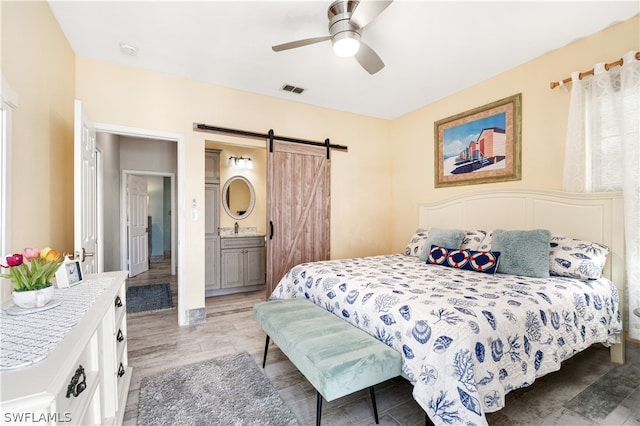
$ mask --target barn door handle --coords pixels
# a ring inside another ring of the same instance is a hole
[[[270,223],[270,236],[269,238],[270,240],[273,239],[274,230],[274,226],[272,221],[268,222]]]

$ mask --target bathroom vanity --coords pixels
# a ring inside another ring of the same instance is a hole
[[[241,226],[238,222],[248,217],[254,209],[256,197],[253,185],[246,177],[238,174],[227,178],[221,190],[220,167],[221,150],[205,148],[205,297],[241,292],[245,292],[263,289],[266,282],[266,258],[265,235],[258,233],[256,228]],[[220,215],[226,214],[236,222],[234,227],[220,227]]]
[[[236,235],[238,236],[221,237],[221,289],[235,289],[239,291],[248,291],[257,290],[264,287],[266,275],[266,268],[265,243],[264,236],[250,236]]]

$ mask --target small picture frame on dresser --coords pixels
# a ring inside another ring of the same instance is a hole
[[[59,288],[67,288],[81,283],[84,279],[81,262],[78,260],[72,260],[65,256],[65,259],[56,272],[55,276],[56,278],[56,286]]]

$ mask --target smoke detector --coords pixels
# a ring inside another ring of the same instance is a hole
[[[137,56],[138,52],[138,48],[135,46],[129,43],[120,43],[120,52],[128,56]]]

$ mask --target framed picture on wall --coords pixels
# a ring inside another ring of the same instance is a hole
[[[509,97],[435,122],[435,168],[435,188],[440,187],[521,180],[521,93]]]

